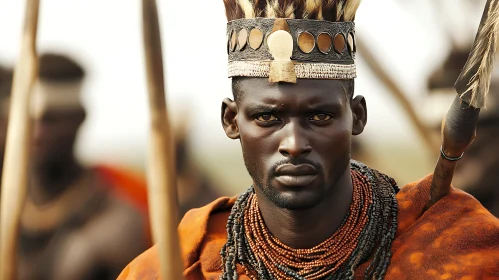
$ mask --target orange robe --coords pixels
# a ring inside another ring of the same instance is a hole
[[[397,233],[392,245],[392,258],[384,279],[499,279],[499,220],[492,215],[475,199],[463,191],[452,189],[450,193],[421,215],[424,206],[429,196],[431,175],[422,180],[408,185],[400,190],[397,196],[399,208]],[[236,198],[221,198],[204,207],[192,210],[185,215],[179,227],[179,234],[184,263],[184,275],[187,280],[202,279],[218,280],[221,273],[221,260],[220,251],[226,240],[226,222]],[[117,280],[159,279],[159,265],[157,248],[154,246],[129,264],[122,272]],[[362,279],[366,264],[359,266],[356,275],[356,279]],[[240,279],[248,280],[243,270],[239,268]]]

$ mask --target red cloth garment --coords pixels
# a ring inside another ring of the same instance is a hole
[[[418,182],[412,183],[401,189],[397,196],[399,206],[397,234],[391,248],[392,256],[385,279],[499,279],[499,220],[492,215],[473,197],[462,191],[455,189],[422,214],[429,192],[432,176],[430,175]],[[220,251],[226,240],[226,222],[236,198],[220,198],[204,207],[189,211],[184,217],[178,229],[184,266],[184,275],[187,280],[202,279],[218,280],[221,273],[221,260]],[[159,279],[159,264],[157,247],[153,246],[129,264],[119,276],[117,280]],[[356,278],[363,279],[364,263],[356,271]],[[247,280],[243,269],[239,268],[240,279]]]
[[[116,196],[126,201],[140,212],[144,218],[144,232],[148,239],[148,244],[152,244],[152,239],[149,220],[148,201],[147,186],[147,182],[145,178],[139,174],[109,166],[99,165],[92,168],[104,182],[106,186],[110,188],[111,195]]]

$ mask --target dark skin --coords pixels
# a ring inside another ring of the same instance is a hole
[[[3,162],[5,154],[5,150],[7,134],[8,121],[9,117],[9,108],[10,98],[7,96],[3,96],[1,92],[0,95],[0,179],[2,176],[3,166]],[[5,90],[4,94],[8,92],[10,93],[10,86],[3,90]]]
[[[33,184],[31,190],[32,199],[37,203],[42,204],[51,200],[65,190],[80,173],[82,169],[74,157],[73,149],[79,127],[83,122],[85,118],[85,112],[82,107],[80,110],[48,110],[34,120],[33,143]]]
[[[90,279],[115,279],[126,264],[147,248],[147,240],[144,230],[144,219],[141,213],[131,204],[120,196],[113,194],[113,187],[98,171],[80,165],[74,155],[73,150],[79,127],[85,119],[85,111],[81,108],[56,109],[52,107],[34,117],[31,170],[27,202],[23,211],[22,227],[23,237],[20,242],[19,251],[19,279],[73,279],[77,280]]]
[[[310,248],[319,244],[332,235],[340,225],[347,213],[352,200],[352,183],[349,164],[352,135],[361,134],[367,121],[367,112],[365,100],[361,95],[351,99],[351,93],[345,92],[345,81],[335,80],[315,80],[301,79],[295,84],[270,84],[267,78],[238,78],[235,95],[236,101],[226,98],[222,104],[222,123],[227,136],[232,139],[240,139],[245,164],[253,180],[260,210],[267,226],[273,235],[292,248]]]
[[[3,168],[3,161],[5,153],[6,140],[7,132],[8,116],[7,112],[0,112],[0,179]]]

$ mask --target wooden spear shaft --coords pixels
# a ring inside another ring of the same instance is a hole
[[[178,203],[175,172],[175,152],[172,132],[169,123],[165,95],[165,89],[161,40],[156,0],[142,0],[144,44],[147,80],[149,95],[149,102],[151,122],[147,172],[148,180],[148,188],[149,207],[153,236],[158,247],[162,279],[183,279],[182,262],[179,246],[177,229],[178,223]]]
[[[30,120],[29,116],[30,96],[37,76],[38,66],[36,51],[36,40],[39,4],[39,0],[27,0],[24,28],[22,38],[20,55],[14,71],[13,83],[6,143],[6,150],[4,162],[2,182],[1,214],[0,249],[0,280],[17,279],[16,274],[17,263],[16,259],[17,241],[21,211],[26,196],[29,158],[30,136]]]

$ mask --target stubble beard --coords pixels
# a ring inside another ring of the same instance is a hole
[[[321,192],[311,199],[304,201],[295,201],[284,196],[272,182],[275,178],[275,171],[278,166],[287,163],[297,165],[303,163],[312,164],[318,171],[317,177],[321,178],[319,185],[324,186],[325,183],[323,169],[319,164],[309,161],[284,160],[277,163],[270,167],[266,173],[267,174],[261,174],[252,166],[246,164],[247,169],[254,182],[254,187],[258,189],[264,195],[266,199],[273,203],[277,207],[289,210],[307,210],[312,208],[321,203],[326,196]],[[327,186],[326,192],[332,188],[332,186]],[[262,180],[262,178],[267,178],[266,180]]]

